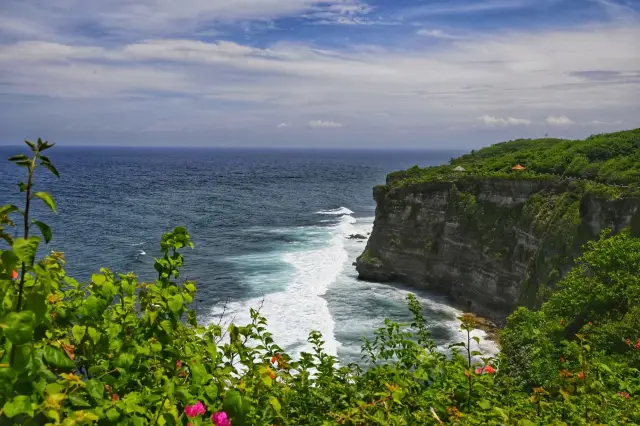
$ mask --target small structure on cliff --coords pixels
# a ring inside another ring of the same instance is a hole
[[[461,166],[458,166],[453,169],[453,170],[457,172],[464,172],[467,170]]]
[[[518,164],[513,167],[512,166],[512,170],[517,171],[521,171],[526,170],[526,167],[523,166],[519,164]]]

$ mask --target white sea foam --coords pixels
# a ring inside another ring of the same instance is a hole
[[[310,234],[314,234],[326,243],[305,245],[294,251],[287,251],[280,253],[280,260],[289,265],[294,272],[279,278],[288,279],[285,290],[265,294],[265,296],[231,303],[227,306],[226,321],[232,319],[237,324],[250,323],[249,308],[261,308],[260,313],[266,317],[275,342],[295,357],[302,351],[310,351],[310,345],[307,341],[309,333],[314,330],[321,331],[325,341],[325,349],[329,354],[337,355],[338,345],[334,335],[334,324],[326,300],[322,297],[344,269],[349,256],[345,248],[346,236],[354,231],[355,219],[344,212],[333,227],[312,227]],[[220,316],[222,307],[215,307],[210,314],[210,321],[216,321]]]
[[[354,213],[354,212],[349,209],[345,207],[338,207],[340,208],[329,210],[323,210],[316,212],[316,214],[329,215],[350,215]]]

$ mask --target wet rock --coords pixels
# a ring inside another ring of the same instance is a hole
[[[365,240],[367,239],[367,237],[361,234],[351,234],[348,238],[348,239]]]

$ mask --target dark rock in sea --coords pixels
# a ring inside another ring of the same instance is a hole
[[[554,288],[554,284],[566,274],[587,241],[597,239],[603,229],[610,228],[614,232],[631,225],[633,233],[640,228],[640,199],[633,197],[616,198],[590,191],[588,186],[577,183],[539,179],[506,179],[474,177],[470,176],[455,182],[438,181],[395,185],[389,182],[374,189],[374,197],[377,204],[374,227],[363,254],[355,262],[360,279],[375,281],[399,281],[419,289],[434,291],[447,295],[454,305],[501,323],[517,305],[537,307]]]
[[[348,239],[352,239],[365,240],[367,239],[367,237],[361,234],[351,234],[348,238]]]

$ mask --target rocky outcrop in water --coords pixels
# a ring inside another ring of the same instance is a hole
[[[361,234],[352,234],[348,237],[347,238],[352,240],[354,239],[357,240],[366,240],[367,238],[367,237]]]
[[[361,279],[377,281],[399,281],[421,289],[437,291],[448,295],[455,305],[500,322],[518,305],[536,306],[571,267],[583,244],[597,238],[604,229],[609,228],[614,232],[630,225],[635,233],[640,227],[640,199],[632,197],[627,198],[591,190],[588,182],[572,182],[564,180],[499,179],[468,176],[453,182],[428,182],[396,186],[390,181],[373,189],[377,205],[374,227],[364,252],[357,260],[356,267]]]

